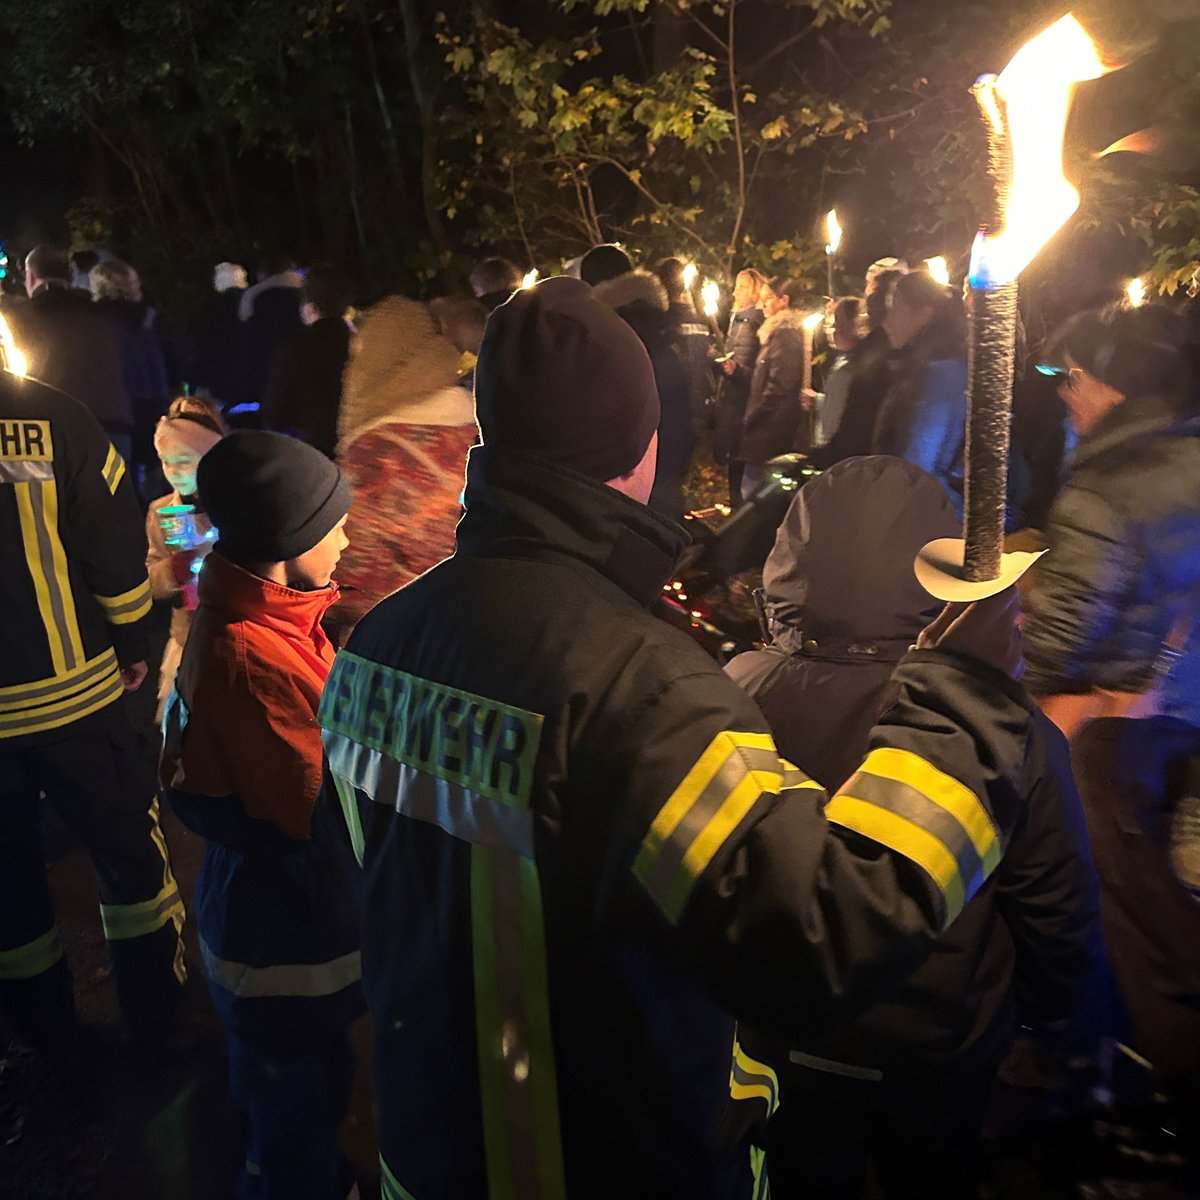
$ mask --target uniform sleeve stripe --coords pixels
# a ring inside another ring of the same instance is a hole
[[[784,767],[769,735],[723,731],[714,738],[657,814],[641,845],[633,865],[633,872],[672,923],[679,919],[695,884],[726,840],[763,793],[778,793],[784,780]],[[797,786],[803,775],[796,770]]]
[[[942,912],[942,928],[946,928],[960,913],[965,902],[965,889],[955,857],[939,839],[908,819],[888,810],[840,792],[831,799],[825,810],[826,820],[855,832],[880,844],[914,863],[933,880]]]
[[[995,869],[1001,858],[999,838],[986,808],[969,788],[911,751],[888,747],[871,751],[860,770],[875,776],[907,785],[952,816],[964,830],[983,866],[985,878]]]
[[[132,589],[117,596],[107,596],[97,595],[96,598],[105,611],[106,619],[112,624],[126,624],[135,622],[145,616],[151,610],[152,600],[148,580],[145,580]]]
[[[110,493],[115,494],[118,486],[125,473],[126,468],[123,458],[110,443],[102,473],[104,480],[109,489]]]
[[[734,1099],[763,1098],[768,1106],[768,1115],[773,1114],[779,1105],[779,1086],[777,1074],[771,1067],[751,1057],[735,1038],[730,1084],[731,1094]]]

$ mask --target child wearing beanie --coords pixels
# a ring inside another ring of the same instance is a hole
[[[147,514],[147,571],[154,600],[170,601],[173,607],[169,635],[159,673],[157,722],[161,726],[166,700],[171,691],[189,629],[191,612],[196,608],[196,568],[211,547],[211,525],[196,499],[196,473],[200,459],[226,432],[217,408],[205,399],[187,396],[176,399],[156,426],[153,443],[172,491],[150,504]]]
[[[314,810],[322,775],[322,745],[315,711],[334,656],[320,620],[338,595],[332,575],[347,540],[342,532],[351,492],[337,467],[315,448],[280,434],[246,430],[228,435],[201,459],[197,473],[197,497],[218,535],[199,575],[197,606],[164,721],[163,783],[181,821],[209,842],[195,892],[196,924],[210,992],[229,1036],[230,1097],[247,1117],[249,1131],[242,1194],[322,1200],[344,1197],[352,1183],[338,1147],[338,1129],[349,1103],[355,1063],[347,1032],[364,1007],[360,983],[358,915],[336,840]]]

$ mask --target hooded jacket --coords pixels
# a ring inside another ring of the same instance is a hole
[[[682,519],[684,505],[682,490],[695,449],[696,437],[691,408],[691,386],[687,371],[677,350],[674,324],[669,314],[666,292],[657,278],[645,271],[635,270],[597,285],[594,290],[597,299],[614,309],[638,335],[650,356],[660,401],[660,421],[655,483],[649,502],[652,509],[673,520]]]
[[[208,843],[195,891],[196,923],[216,1011],[230,1031],[272,1053],[297,1053],[319,1034],[341,1032],[363,1009],[357,911],[336,843],[314,806],[321,782],[321,745],[315,712],[334,654],[319,622],[337,595],[336,587],[304,593],[261,579],[224,558],[218,549],[209,554],[199,578],[199,602],[166,712],[161,777],[179,819]]]
[[[746,406],[738,455],[745,463],[758,465],[796,449],[804,414],[800,394],[804,379],[805,337],[802,325],[805,314],[789,307],[764,320],[758,334],[761,347],[755,365]]]
[[[1200,725],[1200,418],[1177,419],[1166,399],[1144,395],[1115,408],[1076,446],[1071,478],[1053,506],[1046,530],[1049,552],[1037,568],[1025,636],[1028,685],[1035,695],[1084,692],[1096,687],[1135,693],[1148,687],[1164,641],[1177,621],[1193,621],[1187,649],[1168,681],[1164,703],[1166,713]]]
[[[1013,1028],[1019,998],[1021,1015],[1030,1021],[1054,1021],[1069,1014],[1083,987],[1097,903],[1085,825],[1062,736],[1042,717],[1025,766],[1026,808],[998,870],[939,941],[928,961],[884,1001],[831,1034],[776,1048],[747,1035],[752,1052],[794,1072],[788,1079],[808,1090],[865,1071],[893,1104],[952,1103],[955,1092],[974,1086],[997,1066]],[[925,541],[956,534],[959,525],[945,490],[920,469],[892,457],[850,458],[804,486],[793,501],[764,570],[765,609],[773,642],[763,650],[740,655],[725,668],[760,707],[784,756],[803,763],[830,792],[846,784],[869,744],[871,728],[897,697],[890,673],[941,606],[918,585],[911,563]]]
[[[897,670],[898,705],[874,731],[873,800],[822,804],[823,794],[802,771],[780,760],[757,709],[696,644],[651,612],[684,544],[682,530],[609,487],[533,455],[484,444],[472,450],[455,555],[386,599],[361,622],[337,660],[322,700],[328,798],[364,871],[363,979],[374,1017],[385,1196],[686,1196],[693,1200],[744,1200],[761,1157],[748,1132],[775,1102],[774,1076],[735,1047],[733,1013],[788,1035],[829,1025],[905,970],[995,862],[1019,811],[1010,783],[1024,757],[1029,718],[1018,687],[984,666],[935,651],[913,652]],[[884,844],[884,826],[916,823],[894,814],[872,817],[939,778],[981,842],[946,812],[939,823],[967,870],[918,867],[919,842]]]

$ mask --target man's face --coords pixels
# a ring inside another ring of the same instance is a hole
[[[285,564],[288,586],[301,591],[319,590],[329,586],[342,553],[349,544],[344,528],[347,518],[343,517],[316,546]]]

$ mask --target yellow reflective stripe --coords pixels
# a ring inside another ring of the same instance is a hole
[[[53,926],[49,931],[32,941],[8,950],[0,950],[0,980],[8,981],[30,979],[45,972],[55,965],[64,955],[57,928]]]
[[[46,708],[6,714],[0,718],[0,739],[55,729],[88,716],[117,700],[124,693],[119,673],[100,680],[95,684],[65,700],[56,702]]]
[[[33,582],[39,610],[47,636],[53,669],[57,675],[68,670],[64,648],[64,637],[52,604],[49,583],[41,555],[37,522],[32,501],[31,488],[42,484],[18,483],[13,485],[18,512],[26,564]]]
[[[103,596],[96,593],[95,597],[105,611],[106,620],[111,624],[119,625],[132,623],[144,617],[151,610],[152,600],[148,580],[144,580],[129,591],[117,596]]]
[[[984,868],[985,875],[990,875],[1000,861],[1000,843],[990,815],[972,791],[956,779],[940,770],[913,752],[897,748],[883,747],[871,752],[860,769],[864,772],[910,786],[954,817],[966,832]]]
[[[351,844],[352,851],[359,866],[363,866],[365,851],[365,840],[360,818],[354,785],[331,770],[332,776]]]
[[[173,878],[154,898],[145,901],[125,904],[100,904],[100,915],[106,940],[122,940],[144,936],[155,932],[164,925],[178,917],[182,918],[184,913],[182,899]]]
[[[752,1200],[770,1200],[769,1173],[767,1169],[767,1156],[765,1148],[751,1145],[750,1154],[751,1173],[753,1182]]]
[[[63,695],[79,691],[85,686],[90,686],[94,678],[117,671],[118,667],[115,652],[109,647],[96,656],[77,667],[55,676],[0,688],[0,714],[22,710],[36,709],[60,699]]]
[[[735,1034],[730,1081],[731,1096],[736,1100],[761,1099],[766,1103],[768,1117],[775,1112],[779,1103],[779,1086],[777,1074],[770,1066],[750,1056],[741,1046]]]
[[[81,633],[79,628],[65,550],[60,537],[58,525],[58,501],[57,482],[52,479],[38,485],[42,493],[42,519],[49,544],[53,573],[60,594],[68,645],[68,666],[74,667],[85,659]]]
[[[940,840],[915,823],[888,810],[844,794],[836,794],[824,809],[827,820],[871,839],[903,856],[926,872],[934,881],[944,902],[943,929],[955,919],[965,903],[965,890],[956,857]]]
[[[110,444],[102,472],[102,475],[111,495],[115,493],[126,470],[124,460],[114,447]]]
[[[379,1159],[381,1171],[381,1189],[384,1200],[415,1200],[415,1197],[400,1184],[380,1153]]]
[[[159,852],[163,864],[162,887],[163,892],[172,887],[177,887],[170,864],[170,858],[165,837],[161,828],[159,796],[155,793],[151,800],[149,811],[151,840]],[[171,919],[175,929],[176,941],[173,969],[178,981],[183,984],[187,978],[183,932],[185,912],[181,903],[178,910],[171,913]]]

